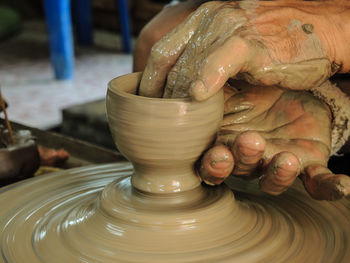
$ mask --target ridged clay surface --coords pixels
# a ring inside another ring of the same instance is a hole
[[[235,201],[232,192],[225,186],[213,187],[199,187],[189,195],[185,192],[179,194],[177,198],[170,198],[166,194],[161,198],[133,190],[130,184],[130,177],[134,172],[129,162],[109,165],[85,167],[61,172],[28,180],[1,190],[0,197],[0,237],[1,251],[0,262],[23,263],[51,262],[96,262],[100,263],[119,262],[320,262],[349,262],[350,258],[350,201],[322,202],[313,200],[307,196],[301,186],[297,185],[277,198],[261,194],[255,182],[236,181],[227,183],[234,185]]]
[[[227,182],[234,190],[235,194],[225,185],[214,187],[202,186],[193,168],[193,164],[211,143],[220,124],[223,112],[223,94],[219,93],[203,104],[184,100],[143,98],[134,94],[140,78],[140,74],[130,74],[111,81],[107,97],[107,110],[111,131],[119,149],[133,164],[123,163],[78,168],[31,179],[0,189],[0,263],[56,263],[67,262],[71,263],[156,262],[350,262],[350,203],[348,199],[336,202],[323,202],[311,200],[300,185],[296,185],[281,196],[275,197],[260,194],[256,182],[244,182],[230,178]]]

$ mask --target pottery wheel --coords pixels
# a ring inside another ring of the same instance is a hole
[[[63,262],[248,262],[350,262],[350,200],[335,202],[321,202],[310,199],[297,185],[278,198],[260,194],[254,182],[235,181],[228,183],[235,185],[233,192],[226,186],[212,187],[199,187],[189,193],[181,193],[175,198],[166,195],[161,198],[140,192],[131,187],[130,178],[133,172],[132,167],[128,162],[119,164],[92,166],[69,170],[31,179],[3,188],[0,193],[0,241],[1,247],[0,262],[21,263],[48,262],[52,263]]]

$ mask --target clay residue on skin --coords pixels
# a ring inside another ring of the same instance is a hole
[[[202,186],[193,170],[194,163],[205,148],[209,146],[220,123],[224,98],[222,92],[202,103],[185,100],[171,100],[148,98],[134,95],[141,76],[136,73],[118,78],[110,82],[107,98],[107,112],[113,136],[120,150],[134,164],[126,163],[83,167],[47,175],[4,188],[0,193],[0,262],[13,263],[65,262],[74,263],[92,262],[101,263],[128,262],[150,262],[154,263],[173,262],[267,262],[320,262],[326,259],[332,262],[350,262],[350,204],[343,202],[326,203],[313,200],[297,185],[277,198],[263,195],[257,188],[257,184],[238,181],[232,183],[236,195],[226,186],[208,187]]]
[[[255,11],[259,6],[259,1],[257,0],[243,0],[238,2],[240,8],[245,10],[247,11],[247,15],[251,18],[252,18],[256,15]]]
[[[328,93],[327,97],[320,100],[308,92],[295,91],[282,89],[272,86],[262,88],[247,84],[241,86],[241,82],[231,81],[231,85],[241,88],[239,92],[232,91],[226,92],[225,101],[225,114],[223,124],[218,134],[217,143],[227,145],[227,151],[232,151],[235,162],[235,167],[232,173],[233,176],[242,176],[241,169],[244,173],[245,178],[252,178],[260,176],[270,169],[276,156],[283,151],[294,155],[298,160],[300,167],[298,174],[306,174],[309,166],[316,165],[321,168],[326,168],[330,154],[334,152],[334,148],[340,138],[344,140],[349,132],[346,120],[350,120],[348,111],[349,100],[328,82],[322,85],[322,89],[312,90],[316,94],[317,90]],[[247,132],[256,132],[266,140],[266,144],[259,163],[245,166],[240,164],[241,155],[235,152],[234,148],[240,135]],[[338,185],[343,185],[349,179],[344,175],[333,175],[331,171],[327,170],[327,176],[335,177],[326,192],[323,188],[317,188],[317,182],[312,182],[315,186],[312,195],[319,199],[333,200],[336,196],[342,197],[344,193],[332,194],[338,191]],[[332,111],[337,115],[333,118],[327,105],[328,101],[338,102]],[[245,167],[251,167],[252,173],[246,172]],[[262,191],[271,192],[268,187],[263,187]],[[337,129],[342,127],[346,128],[341,131]],[[271,188],[276,187],[272,183]]]
[[[328,79],[329,75],[329,70],[331,65],[328,59],[314,59],[300,62],[292,63],[283,63],[271,64],[260,69],[255,70],[253,73],[242,73],[238,74],[237,78],[239,79],[243,78],[250,83],[256,85],[261,85],[261,81],[266,85],[274,85],[282,87],[289,87],[290,89],[299,90],[311,89],[312,88],[320,85]],[[304,85],[300,85],[301,82]]]
[[[305,60],[303,59],[318,58],[327,58],[327,53],[321,41],[318,36],[314,32],[314,26],[311,24],[304,24],[299,20],[294,19],[290,21],[288,28],[291,34],[297,35],[301,36],[298,42],[296,42],[300,48],[297,49],[299,52],[293,56],[291,62],[297,62]]]
[[[312,24],[303,24],[302,27],[303,31],[308,34],[309,34],[313,33],[313,29],[314,31],[313,26]]]
[[[290,2],[290,6],[256,1],[242,1],[238,2],[217,2],[207,3],[198,8],[194,16],[179,26],[177,31],[174,31],[154,46],[169,50],[177,49],[176,44],[180,48],[171,61],[166,59],[170,56],[159,54],[150,55],[154,62],[149,63],[141,83],[141,90],[148,90],[147,84],[158,91],[153,95],[159,97],[164,87],[164,97],[178,98],[191,96],[196,100],[203,101],[223,85],[228,78],[242,78],[251,83],[265,86],[274,85],[290,89],[301,89],[308,90],[323,83],[328,77],[338,70],[331,62],[335,59],[331,47],[325,45],[329,42],[322,32],[323,22],[319,18],[318,13],[312,12],[312,4],[306,4],[298,8],[295,2]],[[190,27],[193,34],[184,41],[180,41],[183,37],[179,29],[186,31]],[[277,22],[269,18],[277,14],[277,8],[285,15],[279,18]],[[174,44],[169,42],[167,38],[176,40]],[[152,77],[155,81],[146,81],[147,77]],[[162,69],[153,68],[157,63]],[[166,62],[156,61],[162,57]],[[321,8],[321,15],[325,10]]]
[[[202,19],[201,28],[197,30],[193,36],[189,41],[183,52],[167,75],[167,80],[164,91],[163,97],[168,98],[175,98],[190,97],[190,87],[192,82],[202,67],[209,62],[208,59],[202,59],[206,56],[209,56],[211,51],[211,45],[215,42],[216,45],[224,45],[227,38],[229,36],[247,22],[247,18],[242,15],[242,11],[238,9],[228,8],[225,13],[236,13],[235,17],[227,15],[220,25],[213,23],[213,20],[218,19],[223,14],[212,15],[212,11],[205,14]],[[220,68],[216,70],[221,74],[226,74],[226,68]]]
[[[139,94],[143,96],[154,97],[162,97],[163,91],[159,88],[164,85],[166,72],[168,72],[176,59],[180,55],[191,38],[197,25],[201,20],[202,16],[207,14],[209,11],[206,7],[195,12],[182,23],[168,34],[162,38],[162,40],[157,43],[152,47],[151,54],[149,58],[148,65],[143,73],[145,77],[141,80]],[[148,83],[154,83],[151,85]]]
[[[263,83],[265,85],[276,85],[282,87],[286,87],[290,89],[301,90],[309,89],[320,85],[328,79],[331,73],[331,64],[327,57],[327,53],[321,41],[315,33],[312,24],[303,24],[300,20],[292,19],[286,29],[299,40],[294,42],[294,43],[298,45],[296,54],[289,54],[288,63],[280,60],[274,60],[269,64],[245,73],[241,73],[238,78],[242,77],[249,82],[256,85]],[[277,56],[272,54],[275,52],[279,52],[280,50],[266,49],[272,58]]]
[[[329,169],[325,167],[313,166],[309,166],[307,169],[307,173],[303,175],[303,179],[305,187],[313,198],[320,200],[328,199],[329,200],[337,200],[343,197],[348,194],[348,190],[350,185],[349,181],[343,180],[348,178],[341,178],[341,175],[333,175]]]
[[[350,136],[350,98],[345,94],[335,85],[329,82],[325,82],[324,84],[311,90],[314,96],[318,97],[322,101],[327,104],[330,108],[332,113],[332,135],[331,133],[332,141],[331,154],[334,155],[346,142]]]

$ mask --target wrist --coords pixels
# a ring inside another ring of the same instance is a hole
[[[332,114],[331,116],[332,120],[331,143],[331,155],[336,154],[344,145],[348,140],[350,136],[350,100],[344,92],[336,86],[332,84],[328,80],[321,85],[310,90],[312,94],[318,98],[326,104],[329,108]]]
[[[331,81],[336,83],[337,85],[341,90],[349,99],[350,97],[350,74],[337,74],[333,77],[332,77]],[[342,153],[350,153],[350,137],[348,137],[347,140],[339,152]]]

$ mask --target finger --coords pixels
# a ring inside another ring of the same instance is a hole
[[[175,65],[169,72],[167,76],[166,87],[165,85],[163,96],[165,98],[170,98],[172,97],[174,88],[177,82],[178,74],[179,69],[177,64],[175,64]],[[181,59],[181,58],[182,57],[178,58]]]
[[[233,157],[235,161],[235,165],[234,169],[232,173],[233,175],[238,176],[244,177],[248,179],[253,177],[257,175],[257,171],[259,168],[261,163],[261,159],[264,153],[266,146],[266,142],[264,138],[257,132],[253,131],[249,131],[241,134],[237,137],[232,148]]]
[[[329,200],[329,201],[341,199],[342,197],[350,195],[350,177],[342,174],[333,174],[329,169],[324,166],[320,165],[311,165],[306,168],[302,178],[305,187],[308,192],[314,199],[323,200]]]
[[[189,46],[181,55],[178,60],[174,66],[169,72],[167,76],[167,80],[163,96],[165,98],[174,98],[189,97],[188,87],[190,86],[191,80],[193,78],[191,72],[193,72],[192,67],[191,61],[189,57],[189,53],[191,53]]]
[[[200,8],[189,17],[159,41],[152,47],[150,55],[140,83],[139,94],[143,96],[154,97],[161,97],[163,92],[162,91],[167,74],[176,61],[179,56],[182,52],[198,26],[205,13],[206,8]]]
[[[178,58],[176,62],[167,75],[167,79],[163,97],[170,97],[174,98],[185,97],[190,97],[189,88],[192,81],[194,80],[203,57],[205,58],[207,53],[208,47],[212,47],[213,43],[218,41],[218,39],[222,30],[218,29],[218,25],[214,21],[217,16],[222,13],[221,3],[216,3],[213,13],[210,17],[203,18],[196,32],[191,39],[184,50]]]
[[[215,146],[205,153],[202,159],[200,168],[199,173],[204,182],[210,185],[220,184],[224,181],[226,177],[230,175],[234,166],[234,160],[232,155],[230,151],[226,146],[222,145]]]
[[[259,180],[260,188],[263,192],[273,195],[278,195],[287,190],[289,186],[291,186],[296,178],[300,171],[300,164],[298,158],[293,154],[289,152],[282,152],[275,155],[263,173]]]
[[[216,93],[219,89],[223,87],[225,83],[229,78],[234,76],[239,72],[245,69],[247,63],[253,54],[252,50],[248,42],[239,37],[233,37],[225,41],[221,46],[217,48],[211,53],[208,56],[204,61],[199,71],[199,74],[196,80],[192,82],[190,89],[191,96],[198,101],[202,101],[207,99]]]

